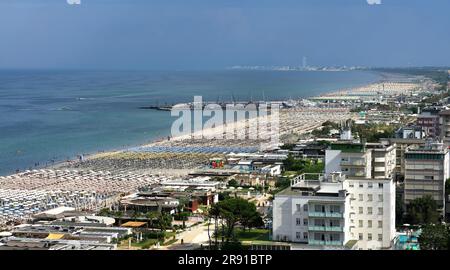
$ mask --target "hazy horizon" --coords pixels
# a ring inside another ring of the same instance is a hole
[[[111,0],[82,0],[80,5],[69,5],[66,0],[1,0],[0,5],[0,70],[12,69],[117,70],[216,70],[238,65],[285,66],[300,66],[305,55],[309,66],[421,67],[450,67],[450,38],[448,34],[450,1],[442,0],[427,1],[421,0],[338,0],[296,0],[245,0],[212,1],[202,0],[135,0],[131,1]],[[369,5],[368,2],[381,3]]]

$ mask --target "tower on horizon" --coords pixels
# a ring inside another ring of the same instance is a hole
[[[305,56],[303,56],[302,63],[302,68],[305,69],[307,68],[307,57]]]

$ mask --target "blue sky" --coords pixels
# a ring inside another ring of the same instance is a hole
[[[70,5],[64,0],[0,0],[0,68],[137,69],[213,69],[236,65],[300,65],[303,56],[307,56],[310,65],[412,66],[439,66],[450,65],[450,0],[382,0],[382,5],[368,5],[366,0],[81,0],[81,5]]]

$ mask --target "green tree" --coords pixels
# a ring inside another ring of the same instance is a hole
[[[222,228],[223,230],[222,236],[225,237],[227,242],[228,242],[234,238],[234,232],[235,226],[239,223],[245,227],[255,226],[255,224],[259,225],[260,219],[259,221],[260,215],[256,210],[256,206],[248,201],[241,198],[231,198],[220,202],[216,204],[219,210],[221,219],[225,222],[225,228]]]
[[[113,213],[109,210],[111,209],[105,208],[104,208],[100,210],[99,213],[100,216],[109,216]]]
[[[419,236],[419,240],[420,248],[424,250],[447,250],[449,247],[449,242],[450,238],[449,229],[446,225],[440,224],[435,225],[433,224],[423,226],[421,235]]]
[[[170,226],[171,228],[172,221],[172,217],[170,214],[163,212],[159,214],[156,221],[156,224],[160,231],[163,236],[165,232]]]
[[[150,228],[151,227],[155,226],[154,225],[154,223],[155,219],[159,216],[159,213],[154,211],[151,211],[146,213],[146,217],[149,221]]]
[[[293,158],[295,157],[291,154],[288,155],[288,156],[283,162],[284,167],[286,171],[300,171],[303,169],[306,162],[305,160]]]
[[[218,224],[220,216],[220,209],[218,206],[218,204],[215,204],[209,209],[208,214],[209,220],[214,220],[214,231],[213,236],[214,234],[214,249],[217,249],[218,247],[218,234],[219,224]],[[212,247],[211,240],[210,227],[210,223],[208,220],[208,231],[209,245],[211,249]]]
[[[231,198],[230,194],[232,193],[228,191],[225,192],[222,192],[218,194],[218,198],[220,202],[221,201]]]
[[[437,211],[437,205],[435,200],[430,196],[428,195],[421,198],[418,198],[410,202],[407,206],[407,221],[412,224],[424,224],[437,223],[439,219],[439,214]]]
[[[234,187],[238,187],[239,185],[239,184],[235,179],[231,179],[228,183],[228,186]]]
[[[396,197],[396,225],[399,226],[403,224],[404,222],[404,214],[405,212],[404,205],[403,201],[402,196],[398,195]]]

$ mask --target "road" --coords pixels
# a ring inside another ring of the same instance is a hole
[[[170,246],[162,247],[159,249],[172,250],[188,250],[195,249],[199,247],[203,244],[203,245],[207,245],[209,240],[208,233],[208,227],[203,223],[190,228],[188,230],[181,233],[176,236],[177,241]],[[210,226],[211,233],[212,235],[213,226]],[[183,244],[181,244],[181,240],[183,240]]]

